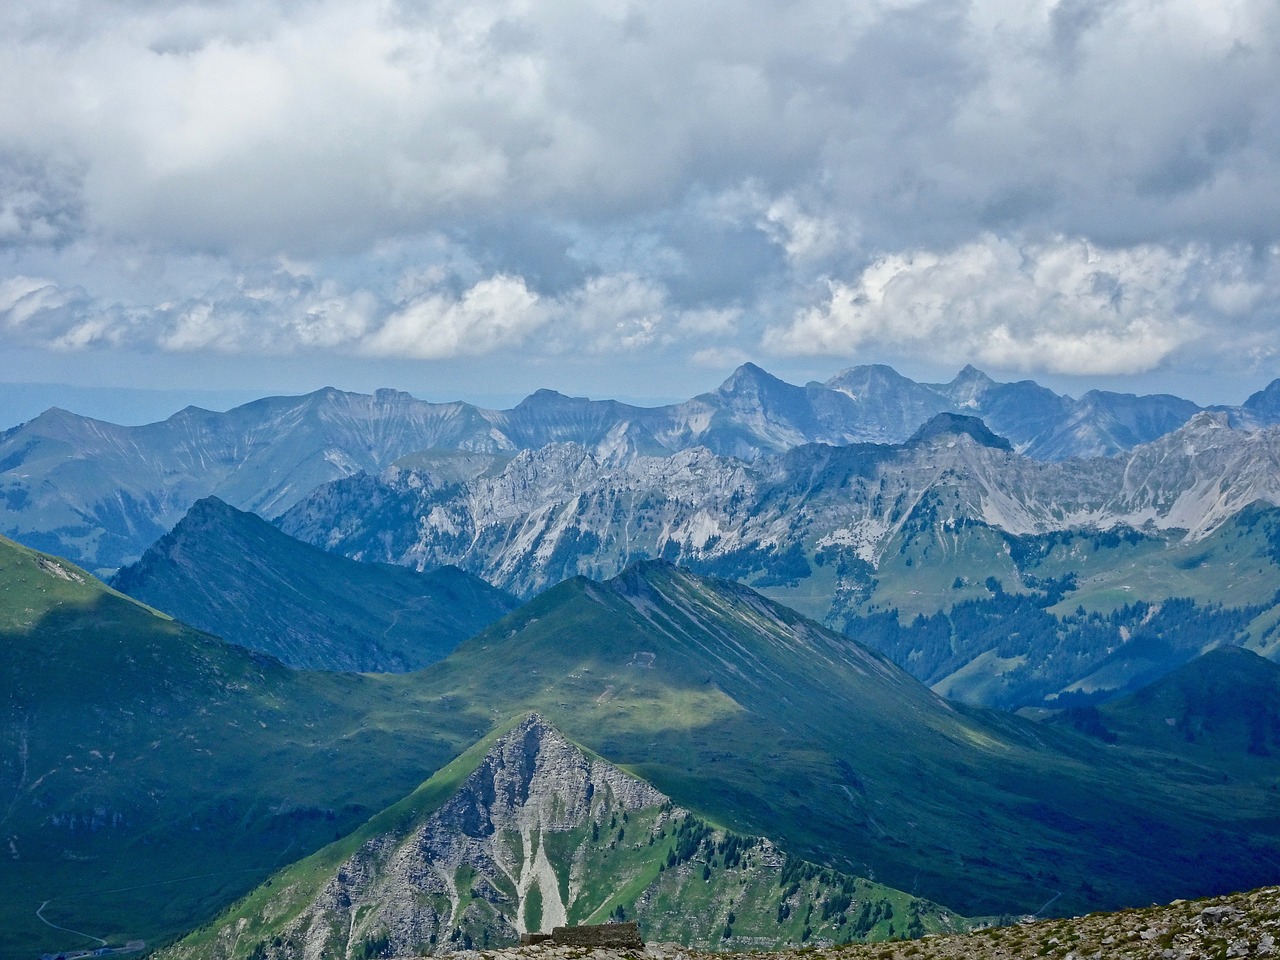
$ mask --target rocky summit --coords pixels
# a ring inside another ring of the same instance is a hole
[[[277,875],[208,928],[196,932],[163,955],[169,960],[321,960],[452,953],[464,949],[515,944],[524,934],[553,932],[554,928],[623,920],[637,922],[647,936],[704,948],[743,949],[964,928],[964,921],[938,906],[877,884],[792,859],[765,838],[740,836],[712,827],[649,785],[573,744],[535,713],[489,742],[483,741],[409,798],[375,818],[354,836]]]
[[[748,954],[755,960],[946,960],[1194,960],[1275,957],[1280,930],[1280,887],[1269,887],[1246,893],[1195,902],[1176,901],[1166,906],[1065,919],[1043,920],[987,928],[970,933],[877,943],[811,947],[804,950]],[[588,955],[581,947],[541,944],[513,949],[456,953],[457,960],[576,960]],[[637,960],[641,956],[655,960],[689,960],[710,955],[672,944],[650,943],[642,951],[597,949],[590,952],[591,960]]]

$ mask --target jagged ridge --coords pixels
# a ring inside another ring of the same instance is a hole
[[[740,558],[742,577],[775,569],[781,582],[808,575],[801,558],[827,546],[845,547],[873,567],[928,497],[944,496],[956,523],[978,522],[1015,535],[1123,526],[1182,531],[1190,540],[1205,537],[1252,502],[1280,503],[1280,427],[1251,432],[1232,429],[1223,414],[1204,413],[1170,435],[1115,459],[1043,463],[1018,455],[977,421],[943,414],[905,445],[806,446],[750,464],[697,448],[667,457],[639,457],[619,461],[568,443],[520,453],[502,468],[460,483],[435,481],[432,469],[391,469],[378,480],[366,476],[321,487],[278,521],[290,535],[355,558],[428,568],[451,562],[526,597],[570,575],[613,576],[636,558],[662,557],[688,563],[716,562],[717,572],[731,572]]]
[[[998,384],[969,367],[950,384],[916,384],[886,367],[859,367],[839,373],[824,384],[790,385],[747,363],[715,390],[675,405],[647,408],[539,391],[509,411],[493,411],[462,403],[426,403],[394,389],[363,396],[327,388],[305,396],[265,398],[221,414],[189,407],[163,422],[127,428],[54,409],[0,435],[0,498],[5,502],[5,533],[101,570],[129,563],[176,522],[195,500],[212,494],[239,508],[274,518],[319,484],[361,472],[380,472],[401,456],[434,447],[501,456],[554,443],[575,442],[604,458],[663,455],[700,446],[722,455],[752,460],[808,443],[903,442],[933,415],[945,412],[979,416],[1023,453],[1046,460],[1115,453],[1173,430],[1201,408],[1186,400],[1093,392],[1076,402],[1032,383]],[[1275,408],[1259,395],[1243,408],[1226,411],[1235,423],[1253,426],[1276,422]]]

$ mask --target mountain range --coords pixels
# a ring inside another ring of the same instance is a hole
[[[608,760],[716,831],[717,868],[730,837],[766,838],[776,849],[839,874],[880,883],[968,916],[1033,910],[1049,900],[1069,911],[1261,885],[1280,856],[1280,831],[1273,826],[1275,758],[1247,750],[1226,766],[1172,744],[1109,744],[1087,732],[949,704],[882,657],[733,582],[704,577],[658,562],[635,565],[607,583],[568,579],[461,644],[445,659],[416,673],[367,675],[290,670],[274,659],[192,630],[105,587],[67,561],[0,541],[0,781],[13,786],[0,823],[8,860],[0,879],[0,953],[7,957],[73,946],[50,924],[118,942],[137,936],[155,942],[201,925],[251,890],[270,913],[281,869],[314,852],[330,851],[299,869],[328,878],[396,813],[418,785],[478,744],[533,711],[590,755]],[[464,765],[429,788],[444,801],[469,772]],[[637,863],[600,873],[619,885]],[[675,841],[653,821],[647,828],[656,845]],[[766,847],[754,841],[736,849],[762,861]]]
[[[274,519],[322,483],[361,473],[378,474],[401,457],[427,449],[460,450],[505,457],[555,443],[576,443],[600,457],[663,456],[700,447],[722,456],[750,461],[809,443],[903,442],[934,414],[947,412],[978,416],[1022,453],[1041,460],[1116,454],[1170,432],[1202,409],[1197,404],[1171,396],[1139,396],[1092,391],[1075,401],[1028,381],[1003,385],[968,367],[949,384],[919,384],[884,366],[854,367],[822,383],[790,385],[747,363],[712,392],[669,406],[646,408],[538,391],[509,411],[488,410],[463,403],[428,403],[390,389],[363,396],[327,388],[305,396],[266,398],[220,413],[188,407],[162,422],[129,428],[53,409],[0,434],[0,533],[71,559],[97,571],[110,571],[137,560],[149,545],[169,530],[195,501],[211,494],[234,506]],[[1273,384],[1236,408],[1221,408],[1231,424],[1251,428],[1280,422],[1280,386]]]
[[[948,697],[1007,708],[1097,700],[1131,691],[1215,644],[1242,643],[1269,655],[1279,650],[1272,599],[1280,592],[1273,523],[1258,521],[1258,505],[1280,503],[1279,428],[1260,425],[1280,409],[1280,388],[1269,387],[1235,410],[1201,411],[1175,430],[1106,458],[1033,459],[1029,424],[1053,421],[1044,411],[1129,411],[1128,441],[1169,426],[1151,411],[1175,409],[1162,399],[1093,394],[1071,403],[1032,384],[996,384],[970,368],[945,385],[916,384],[883,367],[853,368],[822,384],[792,387],[747,364],[713,393],[672,407],[646,409],[539,393],[507,413],[420,402],[388,390],[367,398],[327,390],[305,398],[273,398],[220,414],[190,410],[149,427],[125,428],[52,413],[8,434],[3,512],[26,542],[83,560],[83,550],[139,551],[120,583],[129,593],[213,632],[310,668],[400,670],[423,666],[484,622],[488,605],[478,584],[436,624],[439,641],[416,629],[432,618],[420,597],[405,606],[410,581],[372,574],[369,561],[427,571],[450,564],[525,599],[571,575],[611,578],[636,559],[664,557],[699,571],[742,580],[824,623],[861,637]],[[186,515],[186,498],[208,486],[223,486],[267,515],[293,502],[274,522],[292,537],[367,564],[344,567],[278,538],[244,514]],[[902,443],[843,442],[858,434],[897,435],[940,406],[980,411],[1015,436],[1010,441],[973,416],[936,411]],[[1197,604],[1187,618],[1169,600]],[[412,632],[416,650],[395,646]]]
[[[999,385],[968,367],[950,384],[917,384],[884,367],[860,367],[800,388],[746,364],[715,391],[670,407],[645,408],[539,392],[508,412],[421,402],[395,391],[264,399],[222,414],[188,409],[161,423],[131,429],[51,411],[0,436],[0,515],[27,546],[0,537],[0,958],[99,942],[142,938],[181,957],[381,956],[500,945],[559,920],[637,919],[646,934],[709,947],[775,947],[948,930],[966,917],[1093,910],[1275,883],[1279,860],[1280,711],[1280,564],[1280,380],[1238,408],[1203,409],[1176,398],[1094,393],[1073,401],[1028,382]]]
[[[818,619],[873,644],[942,693],[1011,709],[1070,695],[1112,695],[1132,690],[1216,643],[1246,643],[1270,656],[1277,651],[1275,599],[1280,593],[1280,530],[1273,505],[1280,502],[1280,428],[1235,429],[1222,413],[1199,413],[1175,432],[1111,458],[1044,463],[1019,454],[977,419],[940,413],[903,444],[807,445],[749,462],[697,449],[665,457],[603,457],[578,445],[556,444],[502,462],[437,454],[427,463],[408,458],[377,477],[362,475],[323,485],[277,520],[283,532],[353,558],[427,569],[451,563],[526,598],[572,575],[609,578],[637,559],[664,558],[695,570],[741,580]]]

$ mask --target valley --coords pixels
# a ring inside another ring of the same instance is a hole
[[[158,940],[175,935],[295,859],[351,832],[401,796],[510,718],[532,709],[595,753],[621,766],[700,818],[743,837],[764,836],[794,856],[933,901],[963,916],[1033,910],[1053,896],[1064,911],[1265,881],[1280,850],[1280,833],[1268,826],[1278,772],[1271,757],[1246,755],[1224,786],[1210,757],[1180,759],[1180,743],[1119,749],[1077,732],[949,705],[881,657],[733,583],[701,578],[662,563],[639,565],[609,583],[568,580],[462,645],[443,661],[418,673],[378,676],[300,672],[192,631],[112,594],[64,563],[12,548],[6,566],[15,619],[8,632],[6,777],[18,786],[2,826],[17,852],[5,902],[6,951],[42,938],[34,909],[52,897],[49,919],[71,929]],[[98,691],[89,676],[116,675],[112,689]],[[156,885],[137,889],[139,872]],[[73,579],[46,572],[52,563]]]

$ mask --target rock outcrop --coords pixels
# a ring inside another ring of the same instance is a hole
[[[212,926],[170,948],[166,960],[359,960],[398,953],[417,956],[512,945],[533,934],[620,921],[639,925],[645,936],[704,947],[745,948],[886,934],[896,905],[899,927],[914,922],[916,930],[957,929],[964,921],[935,905],[882,886],[787,858],[769,840],[739,836],[711,828],[648,784],[581,750],[535,713],[496,740],[474,767],[434,809],[413,813],[414,797],[375,819],[354,851],[337,859],[325,851],[283,872]],[[434,777],[415,797],[434,796]]]
[[[751,954],[753,960],[794,960],[801,955],[807,960],[1071,960],[1196,960],[1275,957],[1280,933],[1280,888],[1271,887],[1212,900],[1192,902],[1176,901],[1171,905],[1067,919],[1029,921],[1011,926],[992,927],[971,933],[868,945],[820,946],[798,953],[791,951]],[[581,954],[572,947],[546,944],[485,953],[484,960],[565,960]],[[643,956],[652,960],[696,960],[710,955],[671,944],[647,944]],[[633,960],[635,953],[623,950],[594,950],[593,960]],[[457,960],[477,960],[477,954],[460,953]]]

